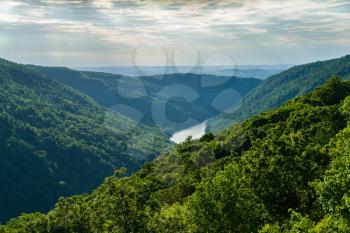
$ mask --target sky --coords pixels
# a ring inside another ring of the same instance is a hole
[[[21,63],[45,65],[66,66],[190,66],[236,65],[297,64],[340,57],[350,53],[350,1],[346,0],[194,0],[73,0],[0,0],[0,57]]]

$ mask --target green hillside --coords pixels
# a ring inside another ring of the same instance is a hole
[[[261,80],[250,78],[225,77],[209,75],[187,74],[175,74],[135,77],[129,77],[112,74],[96,72],[84,72],[72,70],[67,68],[30,66],[50,78],[64,83],[86,94],[105,107],[110,108],[146,125],[151,126],[159,126],[167,130],[169,134],[182,129],[192,126],[197,123],[202,122],[221,113],[226,106],[237,106],[240,102],[241,98],[261,83]],[[232,90],[237,92],[237,95],[232,95],[228,97],[220,96],[226,90]],[[191,119],[193,121],[185,121]]]
[[[106,176],[112,175],[114,170],[119,167],[127,167],[130,172],[135,171],[145,161],[150,160],[166,150],[171,145],[166,136],[157,129],[143,126],[117,113],[108,112],[88,97],[62,84],[44,77],[39,73],[25,66],[9,62],[5,60],[0,60],[0,196],[0,221],[4,221],[23,212],[46,211],[53,207],[60,196],[66,196],[80,193],[89,192],[101,183]]]
[[[60,200],[54,209],[47,214],[36,213],[22,216],[11,221],[0,229],[1,233],[26,232],[138,232],[166,233],[171,232],[272,232],[276,233],[283,232],[350,232],[350,183],[349,179],[350,169],[349,155],[350,151],[350,82],[334,78],[324,86],[307,95],[290,101],[279,108],[256,116],[226,130],[217,136],[208,134],[199,140],[193,141],[189,140],[182,144],[177,145],[175,150],[158,158],[154,162],[144,165],[142,169],[130,177],[122,177],[123,171],[119,170],[90,195],[76,196]]]
[[[350,55],[341,58],[325,61],[321,61],[304,65],[296,66],[264,80],[258,87],[254,89],[243,98],[241,107],[237,110],[228,111],[215,117],[208,122],[209,130],[213,132],[218,132],[234,123],[240,122],[254,115],[280,106],[288,100],[293,98],[310,92],[325,82],[330,76],[337,76],[343,79],[348,79],[350,76]]]

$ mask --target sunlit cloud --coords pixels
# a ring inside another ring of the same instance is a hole
[[[239,63],[259,62],[261,55],[254,56],[254,51],[279,50],[278,54],[301,51],[312,53],[304,57],[317,56],[325,57],[326,53],[321,50],[316,54],[316,46],[337,46],[333,53],[328,56],[335,56],[339,54],[341,49],[350,48],[350,5],[349,1],[333,0],[296,0],[292,1],[282,0],[199,0],[195,1],[181,0],[166,0],[162,1],[150,0],[139,1],[135,0],[128,1],[122,0],[77,0],[73,1],[59,0],[39,0],[35,1],[25,0],[6,0],[1,2],[0,15],[0,31],[1,35],[8,38],[9,43],[16,43],[16,38],[10,39],[13,35],[9,32],[33,27],[37,29],[31,34],[29,29],[26,35],[36,44],[35,37],[55,35],[59,32],[65,34],[65,40],[88,37],[96,39],[90,41],[92,47],[100,46],[105,47],[111,47],[111,53],[115,53],[120,48],[128,50],[130,54],[138,46],[147,42],[158,43],[165,47],[174,48],[178,43],[195,45],[201,53],[206,54],[215,52],[219,50],[234,54]],[[260,63],[293,62],[300,60],[295,58],[288,61],[280,55],[265,60]],[[56,52],[64,56],[65,44],[62,49]],[[31,49],[21,47],[22,51],[30,53]],[[125,64],[130,63],[130,59],[125,57]],[[6,55],[7,50],[1,51],[0,51]],[[37,34],[38,29],[43,35]],[[83,58],[79,63],[84,64]],[[117,61],[122,61],[121,56]]]

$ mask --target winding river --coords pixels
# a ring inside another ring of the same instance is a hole
[[[194,139],[197,139],[202,137],[205,133],[207,126],[207,121],[203,122],[194,126],[192,126],[188,128],[174,133],[170,139],[172,141],[176,143],[180,143],[185,141],[187,138],[191,136],[193,140]]]

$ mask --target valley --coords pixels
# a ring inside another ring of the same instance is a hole
[[[203,0],[1,0],[0,15],[0,233],[350,233],[350,42],[350,1],[342,0]]]
[[[308,64],[295,67],[262,81],[252,78],[244,78],[188,74],[175,74],[164,76],[132,77],[96,72],[83,72],[65,68],[22,65],[2,60],[0,65],[2,85],[1,106],[2,127],[0,141],[3,146],[1,150],[3,169],[1,174],[12,174],[5,179],[9,182],[16,177],[16,185],[5,188],[0,199],[12,205],[1,203],[3,211],[0,219],[5,220],[22,212],[45,211],[50,210],[59,197],[89,192],[99,185],[104,178],[113,174],[113,170],[123,167],[127,168],[129,175],[133,174],[146,162],[152,161],[161,155],[192,142],[210,140],[213,136],[210,131],[219,132],[214,126],[219,124],[221,129],[226,128],[235,123],[238,125],[247,118],[262,111],[277,107],[295,96],[308,93],[327,80],[331,73],[320,72],[319,69],[329,70],[345,80],[349,77],[350,69],[349,56],[341,58],[329,61]],[[28,189],[23,199],[18,199],[19,204],[36,197],[37,202],[27,206],[18,206],[9,194],[19,189]],[[34,167],[38,170],[29,177],[20,176],[19,170],[13,169],[18,156],[25,156],[20,171],[29,171],[29,166]],[[37,181],[36,176],[43,176],[39,189],[29,188]],[[296,85],[297,80],[314,84],[306,86]],[[44,192],[49,195],[51,199],[37,199]],[[217,148],[215,153],[226,153],[224,149]],[[276,96],[280,99],[275,103],[269,100]],[[285,87],[300,88],[298,92]],[[228,94],[223,94],[227,90],[234,90]],[[274,92],[283,88],[284,92]],[[84,168],[77,168],[83,164]]]
[[[198,122],[202,122],[217,115],[225,110],[239,105],[242,98],[249,92],[260,84],[261,80],[254,78],[244,78],[209,75],[187,74],[174,74],[133,77],[97,72],[84,72],[58,67],[50,67],[28,66],[49,78],[63,83],[85,94],[104,107],[110,110],[118,112],[142,124],[149,126],[162,128],[166,133],[170,135],[175,132],[192,126]]]
[[[103,184],[90,195],[73,196],[59,201],[54,209],[45,214],[37,213],[23,215],[0,227],[0,232],[10,233],[15,232],[113,232],[112,229],[119,229],[123,232],[205,232],[208,228],[213,232],[293,232],[297,229],[313,232],[321,228],[326,232],[332,232],[335,228],[347,233],[350,229],[347,216],[348,206],[342,200],[347,198],[349,183],[346,178],[349,173],[349,150],[349,107],[350,85],[349,81],[342,81],[338,78],[333,78],[309,94],[292,100],[278,108],[255,116],[236,126],[231,126],[216,136],[208,133],[198,140],[189,140],[176,146],[174,150],[145,165],[137,172],[130,176],[125,176],[125,171],[119,170],[105,180]]]
[[[202,76],[191,74],[186,75],[174,74],[161,79],[156,76],[136,78],[105,73],[82,72],[60,67],[46,67],[18,64],[2,59],[0,63],[1,100],[0,113],[2,125],[0,137],[0,158],[3,168],[0,173],[3,182],[13,184],[1,188],[0,201],[0,223],[25,212],[45,212],[52,208],[59,198],[90,192],[103,182],[104,178],[113,174],[114,170],[125,167],[131,175],[144,164],[171,150],[175,143],[183,142],[189,135],[195,139],[199,138],[205,133],[206,125],[205,120],[219,112],[222,105],[227,99],[217,98],[224,86],[234,90],[233,95],[223,95],[227,98],[232,98],[228,105],[237,104],[241,97],[259,84],[260,80],[251,78],[224,77],[208,75]],[[25,190],[21,196],[12,196],[17,190]],[[197,126],[192,125],[201,121],[205,122]]]
[[[47,211],[52,208],[60,197],[90,192],[103,182],[104,178],[113,174],[114,170],[121,167],[126,167],[130,174],[138,169],[144,162],[152,160],[159,155],[171,149],[172,145],[167,136],[161,129],[148,127],[132,120],[116,112],[108,111],[87,96],[63,84],[45,77],[36,71],[26,66],[0,59],[0,118],[1,122],[0,135],[0,175],[2,184],[8,184],[0,186],[0,221],[3,222],[24,212]]]

